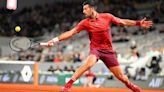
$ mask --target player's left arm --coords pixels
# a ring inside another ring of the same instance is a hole
[[[153,24],[153,22],[151,21],[146,21],[146,18],[145,18],[141,20],[135,21],[137,20],[123,19],[116,17],[113,15],[109,13],[107,15],[107,19],[108,19],[115,24],[127,26],[139,26],[147,28],[151,27]]]
[[[126,19],[120,19],[121,24],[125,25],[126,26],[139,26],[147,28],[150,28],[153,24],[153,22],[151,21],[146,21],[146,18],[143,19],[139,21],[132,20]]]
[[[126,26],[142,26],[140,27],[150,28],[153,24],[153,22],[151,21],[146,21],[146,18],[143,19],[138,21],[127,19],[123,19],[115,17],[114,19],[116,19],[114,20],[120,22],[118,24]]]

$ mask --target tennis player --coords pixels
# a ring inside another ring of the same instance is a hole
[[[70,89],[72,85],[83,73],[89,69],[95,64],[98,59],[101,59],[109,70],[113,73],[115,77],[123,83],[130,89],[134,92],[141,92],[140,88],[129,81],[126,75],[124,75],[124,74],[120,67],[113,49],[112,46],[112,41],[110,24],[113,23],[118,25],[127,26],[138,26],[148,28],[152,26],[153,25],[152,21],[146,21],[146,18],[143,19],[139,21],[136,21],[127,19],[123,19],[116,17],[113,15],[109,13],[98,13],[96,10],[96,5],[94,1],[92,0],[88,0],[83,3],[83,12],[86,17],[87,18],[79,22],[74,28],[69,31],[63,33],[59,36],[54,38],[51,40],[47,42],[47,45],[51,47],[60,41],[66,40],[67,39],[78,33],[83,30],[85,30],[88,32],[90,40],[90,52],[86,60],[86,63],[78,68],[72,77],[62,88],[62,92],[68,92]]]

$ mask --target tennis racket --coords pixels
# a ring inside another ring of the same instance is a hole
[[[47,43],[39,42],[34,41],[26,37],[15,37],[11,39],[9,44],[11,49],[18,52],[21,51],[25,51],[29,49],[30,48],[41,45],[43,46],[47,46]]]

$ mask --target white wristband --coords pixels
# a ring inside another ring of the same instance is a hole
[[[51,40],[55,43],[59,42],[59,38],[57,37],[56,37]]]

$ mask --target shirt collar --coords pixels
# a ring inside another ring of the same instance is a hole
[[[91,22],[93,22],[99,19],[100,16],[97,12],[96,19],[92,20],[94,19],[90,19]]]

